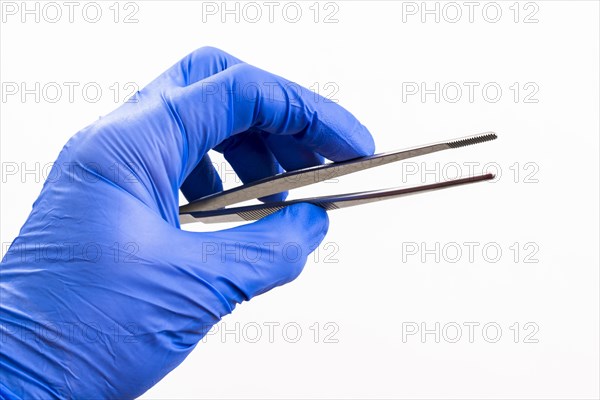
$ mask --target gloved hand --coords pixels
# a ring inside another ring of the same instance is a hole
[[[222,183],[206,153],[211,149],[222,151],[244,183],[281,172],[323,163],[323,157],[336,161],[373,154],[374,146],[369,132],[347,110],[291,82],[244,63],[215,48],[202,48],[187,56],[135,95],[133,100],[74,135],[63,148],[25,224],[1,263],[1,356],[0,391],[4,397],[45,398],[132,398],[142,394],[183,361],[209,329],[241,302],[297,278],[307,258],[327,233],[327,212],[310,204],[298,204],[251,224],[212,233],[180,231],[178,220],[178,189],[190,200],[222,190]],[[282,200],[286,194],[278,194],[267,200]]]

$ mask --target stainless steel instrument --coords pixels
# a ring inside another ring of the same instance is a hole
[[[494,174],[486,174],[450,180],[436,183],[410,187],[386,189],[284,201],[237,207],[228,207],[238,203],[313,184],[349,174],[395,162],[444,150],[458,148],[494,140],[498,137],[493,131],[480,134],[422,146],[368,156],[342,162],[331,163],[283,173],[201,198],[181,207],[179,213],[181,223],[200,222],[210,223],[248,221],[259,219],[275,212],[289,205],[304,202],[315,204],[329,210],[348,207],[430,191],[493,179]]]

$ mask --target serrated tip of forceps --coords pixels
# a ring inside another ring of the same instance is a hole
[[[471,145],[489,141],[497,139],[496,133],[492,132],[487,132],[481,134],[464,138],[454,140],[446,143],[450,148],[457,148]]]

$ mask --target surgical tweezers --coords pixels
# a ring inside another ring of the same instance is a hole
[[[265,217],[289,205],[303,202],[315,204],[327,210],[332,210],[353,206],[466,184],[494,179],[494,174],[489,173],[418,186],[386,189],[274,202],[236,207],[226,207],[242,202],[309,185],[378,166],[444,150],[463,147],[496,139],[497,135],[493,131],[480,134],[407,149],[383,153],[341,162],[335,162],[283,173],[203,197],[179,208],[179,217],[182,224],[198,221],[208,223],[249,221]]]

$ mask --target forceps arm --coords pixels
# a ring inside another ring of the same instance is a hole
[[[180,220],[183,224],[197,221],[206,223],[239,222],[256,220],[262,218],[293,204],[306,202],[317,205],[329,211],[389,199],[395,198],[472,183],[494,179],[494,173],[458,179],[424,185],[411,187],[369,191],[338,195],[326,196],[260,204],[240,207],[225,208],[217,210],[200,211],[192,212],[180,216]]]
[[[331,163],[284,173],[239,186],[235,188],[207,196],[180,207],[179,212],[180,216],[194,212],[214,210],[245,201],[259,198],[331,179],[363,170],[443,150],[462,147],[497,139],[496,133],[491,132],[484,133],[418,147],[378,154],[342,162]]]

